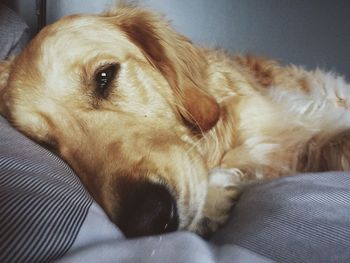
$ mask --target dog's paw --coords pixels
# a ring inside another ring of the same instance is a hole
[[[203,236],[208,236],[217,230],[220,225],[224,224],[227,220],[232,207],[237,201],[240,194],[242,190],[242,182],[245,175],[238,169],[215,169],[210,173],[209,186],[206,201],[203,212],[203,217],[201,221],[198,226],[197,233]]]

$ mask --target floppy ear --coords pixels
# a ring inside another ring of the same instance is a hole
[[[11,67],[13,59],[5,61],[0,61],[0,114],[4,115],[5,113],[5,108],[3,96],[5,89],[7,85]]]
[[[214,98],[205,89],[207,77],[207,62],[201,50],[193,46],[190,41],[170,28],[169,23],[159,15],[149,11],[137,7],[123,6],[105,15],[113,18],[117,26],[122,30],[133,43],[139,47],[152,65],[160,71],[167,80],[171,87],[177,99],[177,111],[184,120],[194,128],[201,131],[207,131],[215,125],[220,116],[220,109],[218,104]]]

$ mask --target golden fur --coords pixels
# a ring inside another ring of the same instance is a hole
[[[349,99],[350,86],[339,76],[318,70],[310,72],[294,66],[284,67],[274,61],[252,56],[235,56],[219,50],[208,50],[197,47],[184,37],[174,31],[159,14],[136,7],[124,6],[99,16],[78,15],[66,17],[41,31],[21,54],[11,61],[0,63],[0,111],[15,127],[35,140],[51,147],[71,165],[96,200],[100,203],[112,220],[118,224],[118,215],[121,208],[121,187],[132,181],[145,180],[164,185],[175,199],[180,221],[179,228],[204,233],[212,231],[225,221],[230,207],[240,185],[244,182],[295,174],[299,172],[349,169],[349,142],[347,132],[350,124]],[[93,77],[101,66],[115,64],[121,65],[106,97],[97,96]],[[218,170],[210,176],[210,170],[217,167],[230,169]]]

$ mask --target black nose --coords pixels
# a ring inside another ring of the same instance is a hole
[[[159,234],[177,230],[179,223],[176,204],[174,199],[165,186],[156,183],[152,183],[145,181],[147,182],[140,182],[124,186],[131,189],[123,189],[120,198],[117,224],[121,230],[122,230],[126,237],[134,237]]]

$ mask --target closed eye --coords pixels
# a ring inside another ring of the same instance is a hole
[[[95,83],[95,87],[97,95],[102,98],[107,98],[110,90],[110,87],[112,83],[115,78],[120,67],[120,65],[118,64],[110,64],[106,65],[101,68],[99,68],[95,74],[94,79]]]

